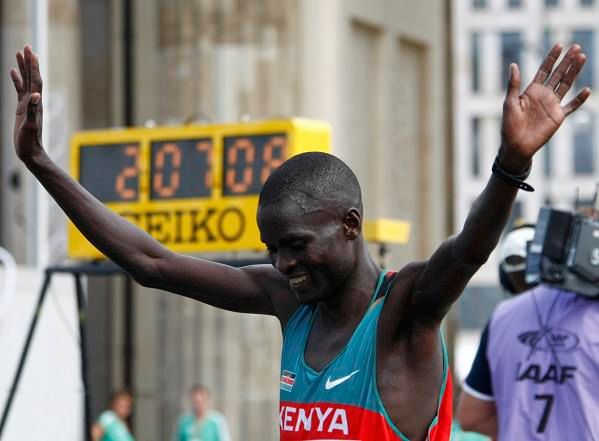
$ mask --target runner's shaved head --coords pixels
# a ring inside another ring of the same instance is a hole
[[[306,211],[323,208],[332,209],[341,215],[351,208],[357,208],[362,215],[362,202],[360,185],[355,175],[349,167],[338,158],[330,154],[319,152],[309,152],[294,156],[285,162],[271,174],[265,183],[260,194],[259,205],[261,207],[290,198],[297,199],[298,204]]]

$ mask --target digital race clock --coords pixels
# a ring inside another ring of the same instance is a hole
[[[325,123],[300,119],[212,125],[192,125],[174,128],[140,128],[79,133],[73,136],[71,144],[71,173],[88,191],[114,211],[143,229],[173,251],[190,253],[263,250],[255,220],[259,192],[270,173],[288,158],[296,154],[309,151],[330,151],[330,127]],[[78,259],[93,259],[103,257],[78,231],[73,225],[69,224],[69,256]]]

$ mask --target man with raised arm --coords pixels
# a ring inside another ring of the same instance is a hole
[[[382,271],[369,254],[362,233],[363,214],[359,183],[350,169],[335,156],[311,152],[291,158],[271,174],[261,193],[257,217],[261,238],[269,250],[272,266],[265,265],[236,268],[173,253],[145,233],[107,209],[50,159],[41,145],[42,115],[42,82],[36,56],[29,46],[17,54],[18,69],[11,72],[18,98],[14,138],[17,155],[94,246],[130,273],[141,284],[183,295],[226,310],[273,315],[279,319],[284,335],[281,374],[280,432],[282,441],[307,439],[418,440],[448,440],[451,421],[451,386],[440,328],[441,320],[494,248],[505,225],[518,188],[530,188],[524,182],[530,170],[533,156],[552,136],[565,119],[587,99],[591,92],[587,87],[565,106],[560,105],[587,58],[578,45],[572,46],[552,73],[562,48],[556,44],[545,58],[532,83],[520,95],[520,73],[517,65],[511,65],[501,131],[501,144],[490,181],[473,205],[462,231],[444,242],[428,260],[408,264],[395,274]]]

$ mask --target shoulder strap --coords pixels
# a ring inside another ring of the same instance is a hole
[[[384,279],[379,290],[378,291],[376,300],[386,297],[392,286],[397,278],[398,272],[390,271],[385,274]]]

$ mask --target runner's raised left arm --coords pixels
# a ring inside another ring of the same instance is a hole
[[[509,182],[505,175],[523,178],[531,168],[533,155],[546,144],[567,117],[579,108],[590,95],[590,88],[585,88],[563,107],[561,101],[570,89],[586,60],[579,45],[573,45],[554,71],[553,69],[562,51],[562,46],[555,45],[544,60],[530,85],[520,94],[520,71],[516,64],[510,65],[510,77],[503,109],[501,132],[501,145],[498,152],[497,161],[500,170],[493,173],[485,188],[473,205],[461,232],[443,243],[426,264],[415,282],[408,301],[407,314],[427,324],[439,324],[452,303],[457,299],[474,273],[484,264],[495,247],[506,224],[518,189],[513,180]]]

